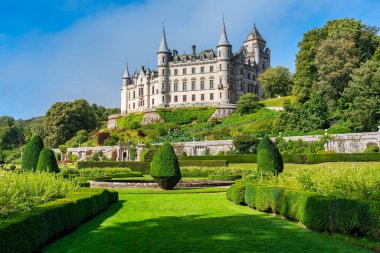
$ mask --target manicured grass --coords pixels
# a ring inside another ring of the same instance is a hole
[[[290,100],[292,103],[295,99],[295,97],[293,96],[287,96],[283,97],[275,98],[263,100],[261,102],[266,106],[283,106],[285,101],[286,100]]]
[[[238,206],[226,199],[225,193],[191,193],[192,190],[178,190],[176,194],[167,194],[163,191],[146,189],[142,190],[128,190],[119,190],[120,202],[115,204],[105,212],[82,226],[74,232],[46,248],[45,252],[142,252],[319,252],[368,252],[359,248],[325,234],[319,234],[305,229],[294,223],[242,206]]]

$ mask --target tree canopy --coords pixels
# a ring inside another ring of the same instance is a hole
[[[271,67],[266,70],[261,74],[257,80],[262,84],[262,90],[264,94],[265,98],[272,98],[280,96],[286,96],[290,94],[293,85],[292,76],[289,69],[281,66]]]

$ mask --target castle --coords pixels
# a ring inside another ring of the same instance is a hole
[[[201,106],[223,106],[235,104],[241,95],[248,93],[255,93],[262,97],[261,84],[256,81],[257,77],[270,66],[270,49],[266,46],[266,42],[259,33],[255,25],[239,50],[233,54],[231,43],[229,43],[223,18],[221,35],[215,51],[211,48],[198,53],[194,44],[192,48],[192,54],[178,54],[177,50],[168,50],[165,32],[163,27],[161,43],[157,53],[158,65],[157,71],[152,71],[148,68],[142,67],[139,73],[135,72],[132,77],[129,73],[127,64],[122,80],[121,97],[121,114],[151,110],[155,108],[170,107]]]

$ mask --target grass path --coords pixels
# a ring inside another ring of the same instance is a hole
[[[214,193],[203,193],[185,190],[171,191],[178,194],[167,194],[157,190],[120,190],[120,202],[115,204],[99,216],[83,225],[72,233],[45,248],[45,252],[64,253],[77,252],[83,253],[90,252],[104,252],[108,253],[129,252],[266,252],[357,252],[366,252],[366,251],[324,234],[320,234],[309,231],[291,222],[263,213],[258,212],[247,207],[236,205],[226,199],[224,192]]]

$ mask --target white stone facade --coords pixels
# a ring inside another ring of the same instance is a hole
[[[194,44],[191,54],[178,54],[177,50],[169,51],[167,44],[164,29],[160,46],[157,53],[158,63],[158,71],[152,71],[148,68],[142,67],[139,73],[135,72],[131,77],[127,65],[123,78],[123,84],[121,90],[121,114],[132,112],[141,112],[156,108],[212,105],[216,106],[233,104],[245,93],[255,93],[262,97],[261,84],[256,81],[257,77],[270,66],[270,51],[255,25],[239,50],[234,54],[228,40],[223,20],[222,31],[216,50],[209,49],[198,53]]]

